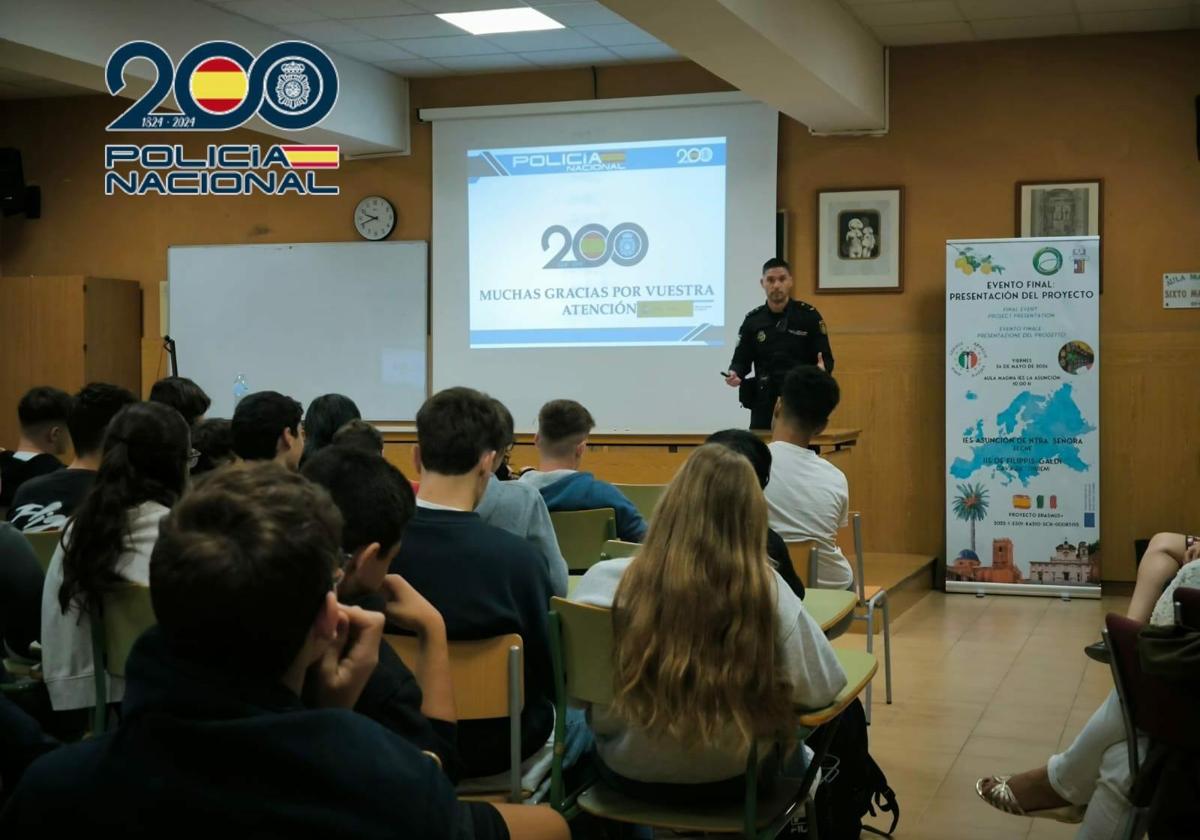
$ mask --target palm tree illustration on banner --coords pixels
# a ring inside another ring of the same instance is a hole
[[[976,552],[976,523],[985,519],[988,506],[988,493],[980,483],[974,484],[959,484],[956,489],[959,495],[954,498],[953,505],[953,511],[956,518],[970,523],[970,547],[972,552]]]

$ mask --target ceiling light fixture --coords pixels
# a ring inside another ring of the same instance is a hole
[[[482,35],[558,29],[565,28],[562,24],[536,9],[528,7],[511,8],[455,13],[442,13],[435,16],[473,35]]]

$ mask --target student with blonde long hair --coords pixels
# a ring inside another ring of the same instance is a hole
[[[759,483],[747,458],[721,445],[699,446],[675,477],[659,502],[642,550],[636,557],[599,562],[581,579],[573,599],[614,609],[614,703],[589,710],[596,739],[600,771],[607,781],[632,796],[661,801],[690,801],[742,797],[749,744],[791,731],[797,708],[819,708],[832,701],[847,679],[823,633],[773,567],[766,551],[767,509]]]

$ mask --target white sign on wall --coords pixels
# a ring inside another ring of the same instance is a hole
[[[1163,308],[1200,308],[1200,271],[1190,273],[1163,273]]]

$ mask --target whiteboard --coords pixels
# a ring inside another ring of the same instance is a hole
[[[234,406],[233,385],[240,373],[252,391],[275,390],[297,399],[306,406],[315,396],[336,391],[355,400],[365,420],[412,420],[426,396],[427,276],[427,242],[353,242],[345,243],[179,246],[168,248],[170,334],[176,343],[180,374],[196,381],[212,399],[209,417],[231,417]]]

